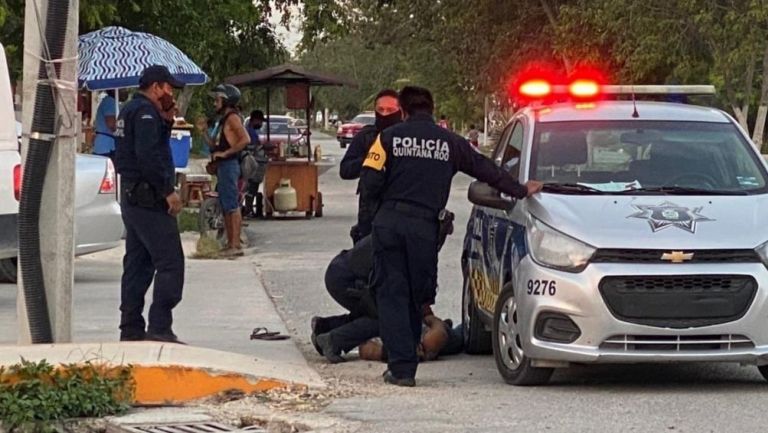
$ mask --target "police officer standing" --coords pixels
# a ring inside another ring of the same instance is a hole
[[[184,276],[184,258],[176,218],[182,207],[181,199],[175,191],[175,172],[169,141],[173,119],[176,109],[172,90],[185,85],[175,79],[165,66],[153,65],[144,70],[139,81],[139,91],[120,113],[116,131],[116,166],[121,178],[121,212],[126,231],[126,251],[123,262],[124,267],[121,285],[121,341],[135,341],[148,340],[170,342],[179,342],[172,330],[172,309],[181,301]],[[154,277],[153,301],[149,311],[148,328],[143,318],[144,298]]]
[[[373,283],[379,313],[380,333],[388,354],[388,369],[384,374],[385,382],[401,386],[414,386],[418,359],[416,349],[421,333],[422,315],[420,306],[433,303],[436,293],[438,238],[438,218],[448,199],[453,176],[460,171],[487,183],[500,191],[521,199],[540,191],[542,186],[540,182],[530,181],[524,186],[473,149],[465,139],[435,124],[433,117],[434,103],[431,93],[427,89],[416,87],[405,87],[399,94],[400,105],[406,117],[405,122],[383,131],[373,144],[364,163],[361,177],[363,200],[379,200],[381,204],[373,223],[374,274]]]
[[[382,89],[376,96],[374,104],[375,116],[375,125],[365,125],[354,137],[340,164],[340,175],[342,179],[349,180],[356,179],[360,177],[363,162],[376,138],[381,131],[402,121],[402,115],[398,101],[398,95],[396,91],[391,89]],[[350,232],[354,244],[371,233],[371,224],[378,206],[376,202],[367,202],[362,199],[361,189],[362,185],[359,182],[357,193],[360,194],[357,223]]]

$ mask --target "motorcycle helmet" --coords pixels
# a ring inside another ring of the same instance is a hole
[[[215,87],[211,93],[211,96],[215,98],[217,97],[221,97],[225,107],[236,107],[239,102],[241,97],[241,93],[238,88],[230,84],[220,84]]]

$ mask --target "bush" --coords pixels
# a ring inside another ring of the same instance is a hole
[[[88,362],[81,364],[64,365],[56,368],[44,361],[38,363],[22,360],[22,362],[7,369],[0,368],[0,423],[11,431],[53,431],[55,422],[73,418],[92,417],[102,417],[121,413],[129,409],[134,397],[134,385],[130,366],[122,366],[116,367]]]

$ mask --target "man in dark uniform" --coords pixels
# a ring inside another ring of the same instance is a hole
[[[363,200],[375,200],[381,203],[373,223],[374,274],[373,283],[378,308],[381,337],[388,353],[388,369],[384,374],[385,382],[401,386],[414,386],[418,359],[416,349],[421,333],[422,316],[420,307],[434,302],[436,292],[438,237],[438,219],[448,200],[452,179],[457,171],[461,171],[517,198],[524,198],[541,190],[542,184],[533,180],[523,185],[473,149],[465,139],[436,125],[433,118],[434,103],[431,94],[426,88],[406,87],[399,94],[400,105],[406,117],[405,122],[383,131],[371,147],[364,163],[361,177]]]
[[[376,121],[374,125],[367,125],[356,134],[340,164],[340,175],[342,179],[348,180],[359,179],[363,162],[370,148],[378,134],[385,129],[402,121],[402,116],[399,105],[397,92],[391,89],[383,89],[376,95],[374,108]],[[370,234],[372,220],[378,206],[375,202],[369,203],[362,200],[361,187],[359,183],[357,192],[360,196],[357,223],[352,229],[350,233],[354,243]]]
[[[124,268],[121,285],[121,341],[149,340],[171,342],[179,342],[172,330],[172,309],[181,301],[184,276],[184,258],[176,218],[182,207],[181,199],[175,191],[175,172],[169,142],[173,117],[176,111],[173,90],[184,85],[174,78],[166,67],[155,65],[145,68],[139,81],[139,91],[120,113],[115,133],[116,141],[116,166],[121,178],[121,210],[126,232],[126,251],[123,263]],[[144,298],[154,277],[153,301],[149,311],[148,328],[143,318]]]

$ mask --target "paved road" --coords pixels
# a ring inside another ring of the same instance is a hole
[[[764,412],[768,399],[764,382],[754,367],[727,365],[673,365],[580,367],[556,373],[550,386],[535,388],[518,388],[505,385],[496,371],[492,357],[463,355],[421,365],[417,377],[418,386],[411,390],[381,385],[382,365],[357,360],[337,365],[328,365],[309,346],[309,320],[312,315],[335,313],[341,311],[325,292],[322,282],[325,266],[338,251],[349,246],[348,232],[356,212],[355,183],[338,180],[337,166],[319,178],[325,202],[325,218],[310,221],[302,219],[252,222],[247,230],[258,251],[252,258],[289,329],[296,334],[306,356],[332,383],[351,384],[357,395],[337,400],[324,410],[327,414],[366,423],[365,432],[445,432],[496,431],[537,432],[626,431],[733,432],[762,431],[768,420]],[[461,277],[459,266],[460,249],[470,205],[465,199],[469,178],[459,175],[455,181],[448,208],[457,213],[456,233],[441,252],[437,314],[459,321]],[[323,146],[323,154],[335,157],[338,163],[343,153],[334,140],[315,134],[315,143]]]

